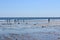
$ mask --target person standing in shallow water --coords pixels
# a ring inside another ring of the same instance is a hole
[[[48,20],[48,24],[50,21],[50,17]]]

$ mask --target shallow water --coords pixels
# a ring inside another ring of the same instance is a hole
[[[21,28],[17,27],[11,27],[13,28],[9,27],[4,27],[6,28],[1,27],[0,30],[0,39],[2,40],[6,40],[4,39],[9,40],[60,40],[60,33],[59,29],[57,29],[53,27],[47,27],[43,28],[39,27],[27,28],[28,27],[24,28],[26,27]],[[12,34],[12,38],[11,36]],[[59,28],[60,28],[60,27],[59,26]],[[15,37],[14,38],[14,36],[15,36]]]
[[[46,22],[47,23],[43,22],[42,23],[40,22],[36,22],[38,21],[34,22],[36,21],[32,22],[28,22],[28,24],[25,22],[20,24],[6,25],[1,25],[0,23],[0,40],[60,40],[60,25],[53,25],[49,24]],[[48,24],[48,26],[43,26],[45,27],[39,26],[41,24]],[[35,24],[40,24],[38,25],[33,25]],[[53,24],[53,23],[52,22],[52,24]]]

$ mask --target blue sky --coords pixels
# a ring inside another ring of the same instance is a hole
[[[53,16],[57,17],[60,17],[60,0],[0,0],[0,17],[55,17]]]

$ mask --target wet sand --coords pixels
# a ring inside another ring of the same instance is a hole
[[[47,21],[42,21],[34,22],[36,21],[32,22],[26,22],[18,24],[7,25],[7,24],[4,25],[0,24],[0,40],[60,40],[60,21],[52,21],[48,23]],[[40,23],[41,22],[43,23]],[[46,23],[45,24],[45,22],[46,22]]]

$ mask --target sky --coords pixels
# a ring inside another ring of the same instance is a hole
[[[0,17],[60,17],[60,0],[0,0]]]

